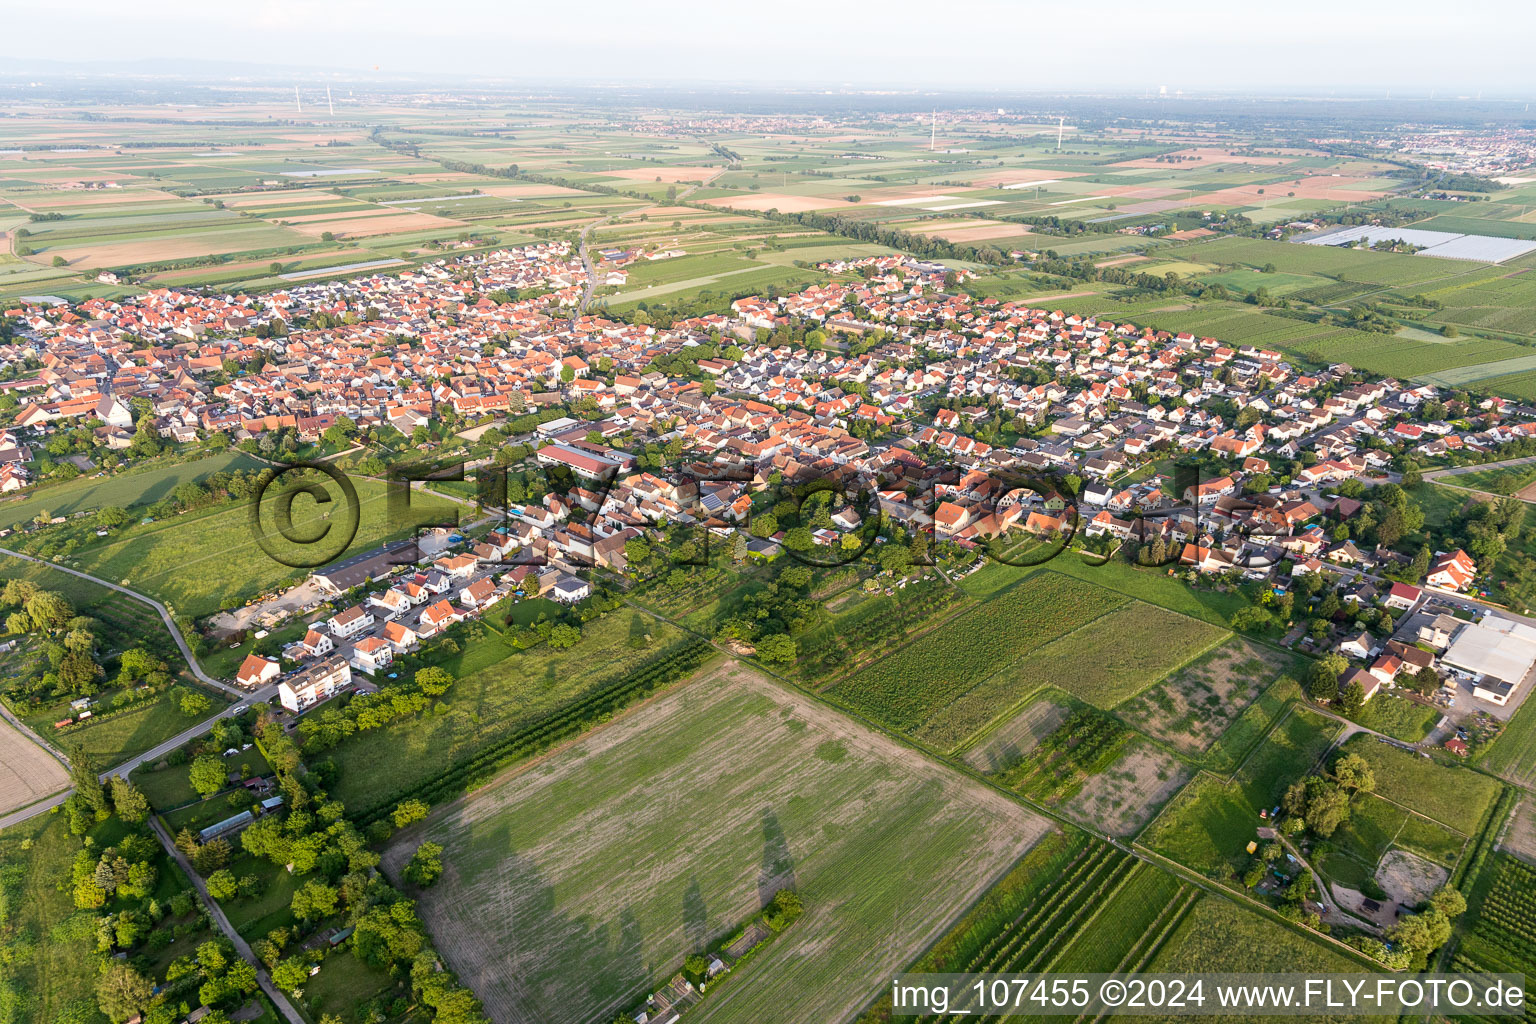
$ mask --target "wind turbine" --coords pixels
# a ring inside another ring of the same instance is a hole
[[[1064,116],[1059,118],[1058,135],[1056,149],[1059,153],[1062,145],[1062,139],[1064,128]]]
[[[331,94],[331,89],[328,84],[326,88],[327,94],[327,98],[330,115],[334,117],[334,105]]]
[[[931,125],[930,148],[930,152],[934,152],[936,145],[936,108],[933,109]]]
[[[297,111],[301,113],[302,109],[299,92],[299,88],[295,84],[295,102]]]

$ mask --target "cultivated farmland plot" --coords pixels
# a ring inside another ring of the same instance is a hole
[[[1283,653],[1236,636],[1120,707],[1122,714],[1144,732],[1189,755],[1198,755],[1209,749],[1291,659]]]
[[[729,664],[456,806],[386,852],[385,869],[395,873],[423,838],[444,844],[447,874],[420,898],[423,917],[450,965],[477,991],[496,1024],[585,1024],[630,1005],[678,969],[685,954],[702,949],[754,913],[782,886],[800,891],[807,911],[778,941],[712,990],[688,1016],[697,1022],[824,1022],[846,1019],[864,1005],[885,974],[912,961],[986,885],[1050,829],[1048,824],[1002,796],[976,785],[735,664]]]
[[[0,814],[25,806],[64,787],[68,782],[68,775],[58,760],[4,719],[0,717]]]

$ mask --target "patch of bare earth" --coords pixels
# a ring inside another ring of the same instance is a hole
[[[57,759],[5,720],[0,717],[0,814],[23,807],[68,785],[68,775]]]
[[[1156,813],[1158,809],[1188,781],[1191,771],[1171,754],[1138,737],[1130,742],[1121,758],[1107,770],[1088,778],[1078,792],[1066,802],[1062,808],[1069,817],[1111,835],[1128,836],[1136,834]]]
[[[1392,849],[1384,856],[1376,872],[1377,881],[1397,903],[1412,907],[1419,905],[1445,883],[1449,876],[1448,870],[1406,850]]]
[[[1189,755],[1205,752],[1282,669],[1287,659],[1281,653],[1236,637],[1119,708],[1128,720],[1137,722],[1142,731]]]
[[[1498,842],[1500,848],[1536,866],[1536,798],[1524,796]]]

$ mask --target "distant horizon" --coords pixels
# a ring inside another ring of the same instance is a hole
[[[28,85],[61,86],[70,81],[104,83],[116,80],[286,90],[295,85],[362,85],[382,89],[533,90],[572,94],[630,91],[688,93],[708,97],[736,94],[761,98],[770,96],[876,98],[918,97],[956,100],[984,106],[1003,100],[1121,100],[1181,102],[1222,101],[1285,101],[1390,103],[1502,103],[1527,105],[1536,100],[1536,85],[1528,92],[1493,89],[1430,88],[1419,82],[1403,86],[1369,85],[1178,88],[1160,83],[1156,86],[1118,85],[1073,86],[1069,83],[1027,88],[978,84],[896,84],[866,81],[677,78],[617,75],[609,80],[553,74],[504,75],[478,71],[439,71],[288,64],[177,58],[175,67],[158,58],[41,58],[0,53],[0,82],[14,89],[26,78]]]
[[[1301,0],[1281,12],[1245,12],[1204,0],[1156,10],[1129,0],[1105,0],[1090,16],[1054,5],[981,0],[952,15],[903,0],[870,14],[792,0],[761,11],[709,7],[691,2],[661,6],[594,0],[575,21],[561,9],[530,5],[511,12],[480,0],[466,0],[438,17],[400,0],[337,0],[319,5],[290,0],[259,0],[236,7],[167,0],[127,8],[100,0],[75,0],[60,5],[22,7],[7,14],[13,40],[70,38],[69,57],[55,60],[48,45],[6,56],[5,78],[29,74],[27,69],[163,63],[165,75],[180,77],[176,66],[213,65],[272,69],[250,74],[317,73],[448,81],[772,88],[1119,95],[1178,94],[1383,97],[1530,99],[1536,88],[1525,49],[1536,32],[1536,8],[1491,0],[1466,0],[1452,16],[1426,0],[1402,0],[1388,10]]]

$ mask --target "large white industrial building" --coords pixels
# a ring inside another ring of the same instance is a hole
[[[1501,705],[1505,705],[1536,662],[1536,628],[1489,613],[1478,622],[1465,624],[1457,632],[1441,659],[1442,664],[1473,683],[1475,697]]]

